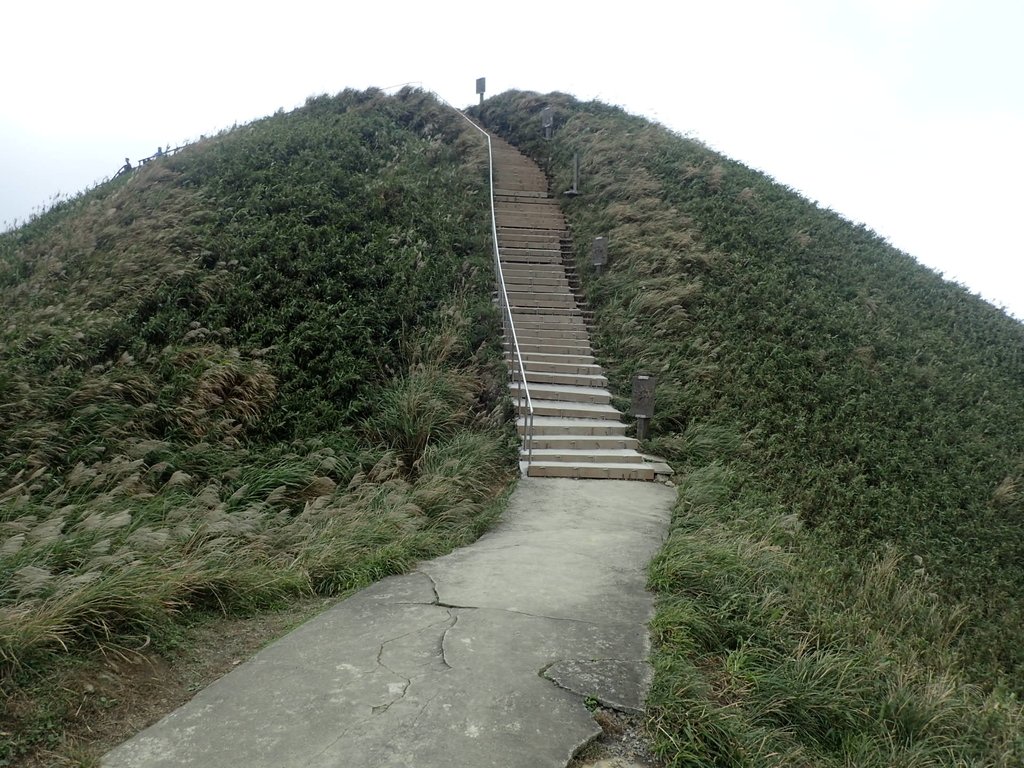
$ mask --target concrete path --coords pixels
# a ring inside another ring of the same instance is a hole
[[[649,679],[647,622],[652,612],[652,597],[645,591],[646,565],[664,539],[675,493],[661,484],[523,477],[499,526],[474,544],[420,565],[413,573],[384,580],[348,598],[275,643],[197,695],[192,701],[108,754],[101,765],[111,768],[149,768],[179,766],[267,768],[458,767],[540,768],[566,765],[576,750],[600,732],[584,704],[588,695],[620,711],[639,711]]]

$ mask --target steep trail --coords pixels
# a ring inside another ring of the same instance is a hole
[[[564,254],[571,254],[570,235],[557,201],[550,195],[546,178],[537,165],[506,142],[492,136],[497,234],[506,291],[534,411],[532,452],[524,446],[524,461],[529,460],[529,476],[611,479],[652,480],[662,469],[636,450],[637,440],[627,436],[621,412],[612,406],[605,373],[597,363],[590,342],[587,316],[571,286]],[[506,338],[506,354],[513,373],[512,394],[516,400],[522,385],[518,380],[512,338]],[[527,432],[526,404],[520,403],[519,432]]]

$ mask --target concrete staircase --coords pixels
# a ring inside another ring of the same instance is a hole
[[[533,450],[528,472],[530,476],[608,479],[654,480],[657,468],[636,451],[637,440],[626,436],[621,413],[612,406],[603,370],[597,365],[590,344],[587,323],[590,314],[580,307],[570,285],[571,266],[567,267],[562,251],[570,253],[567,226],[556,200],[549,195],[546,179],[538,166],[507,143],[492,136],[497,234],[506,290],[534,410]],[[506,354],[510,367],[515,365],[512,339],[506,338]],[[525,405],[519,415],[519,433],[526,432]],[[518,401],[519,382],[510,383],[513,399]]]

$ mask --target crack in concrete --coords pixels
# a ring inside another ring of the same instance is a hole
[[[379,646],[376,658],[376,664],[404,682],[401,692],[394,698],[386,704],[373,706],[371,710],[373,714],[382,714],[388,711],[393,704],[405,697],[411,685],[412,679],[398,672],[383,662],[383,656],[386,646],[391,643],[437,626],[445,622],[434,622],[385,640]],[[440,654],[441,659],[445,666],[450,667],[445,659],[442,646]],[[451,621],[451,611],[448,611],[448,620]],[[445,627],[445,633],[450,628],[451,624]]]
[[[597,622],[585,619],[580,619],[568,617],[558,617],[532,613],[513,609],[488,606],[472,606],[447,603],[436,600],[429,603],[410,601],[396,601],[395,605],[427,605],[456,610],[489,610],[515,614],[537,619],[584,624],[595,627],[630,627],[635,626],[635,622],[626,621],[620,622]],[[435,595],[437,594],[435,587]]]
[[[449,614],[451,621],[442,634],[439,641],[440,658],[443,665],[448,669],[453,669],[452,665],[448,662],[445,644],[448,634],[456,625],[459,619],[459,613],[453,612],[458,610],[449,608]]]
[[[437,583],[431,575],[425,571],[418,571],[416,572],[421,573],[427,577],[431,584],[432,589],[434,596],[433,605],[440,605],[440,599],[437,587]]]
[[[410,632],[398,637],[384,641],[380,646],[376,658],[377,665],[385,669],[393,675],[405,681],[400,693],[390,701],[383,705],[376,705],[371,708],[371,712],[375,715],[382,714],[388,711],[392,705],[404,697],[408,691],[411,684],[411,679],[400,674],[383,662],[382,659],[385,647],[388,643],[414,633]]]
[[[439,691],[432,696],[421,706],[419,711],[410,723],[410,729],[414,728],[418,723],[420,719],[424,714],[431,703],[442,694]]]

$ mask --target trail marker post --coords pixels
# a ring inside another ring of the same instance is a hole
[[[634,376],[632,384],[632,414],[636,419],[636,435],[638,440],[646,440],[649,434],[650,421],[653,416],[655,396],[656,376],[643,372],[637,372]]]
[[[479,94],[480,99],[479,102],[482,107],[482,103],[483,104],[486,85],[486,77],[481,77],[476,80],[476,93]]]
[[[541,120],[545,135],[545,139],[550,140],[552,135],[553,121],[553,111],[551,107],[547,105],[541,112]]]
[[[598,237],[594,239],[591,250],[591,263],[598,275],[600,275],[608,260],[608,249],[607,238],[603,237]]]
[[[571,197],[579,196],[579,191],[578,187],[579,183],[579,153],[575,151],[573,158],[573,183],[572,187],[564,192],[564,195]]]

